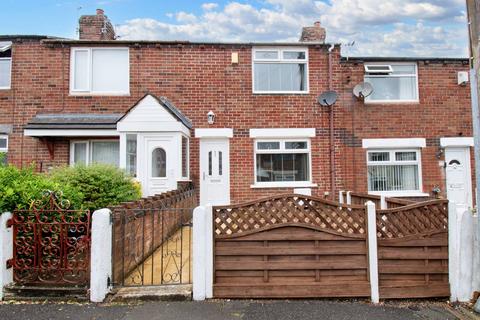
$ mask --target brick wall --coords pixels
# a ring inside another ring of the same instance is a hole
[[[159,43],[130,43],[130,81],[131,95],[126,97],[84,96],[69,96],[69,72],[70,44],[48,44],[37,42],[14,41],[13,49],[13,67],[12,90],[0,92],[0,108],[5,111],[0,116],[0,123],[14,124],[14,131],[10,138],[9,161],[17,165],[25,165],[35,160],[40,170],[55,165],[68,163],[68,140],[56,139],[54,159],[50,157],[46,145],[40,140],[22,136],[23,126],[37,113],[110,113],[125,112],[147,92],[168,97],[180,110],[192,120],[195,128],[225,127],[234,129],[234,136],[231,140],[231,200],[236,202],[293,190],[289,188],[251,189],[254,180],[253,156],[253,142],[249,135],[249,128],[316,128],[316,137],[312,138],[312,162],[313,182],[319,185],[313,189],[313,194],[320,196],[331,190],[329,152],[329,110],[316,103],[317,96],[328,89],[328,45],[313,45],[309,47],[309,73],[310,93],[305,95],[252,95],[251,50],[250,45],[214,45]],[[439,138],[445,136],[472,136],[469,87],[459,87],[456,83],[456,72],[468,70],[468,65],[458,62],[419,62],[420,104],[378,105],[364,105],[352,96],[352,87],[363,80],[363,63],[341,62],[338,47],[333,52],[333,87],[339,94],[339,100],[334,108],[335,142],[335,189],[367,191],[366,162],[365,150],[360,147],[363,138],[389,138],[422,137],[427,138],[427,148],[422,149],[423,191],[428,192],[437,184],[444,191],[444,172],[435,156],[439,147]],[[192,137],[190,148],[190,169],[192,180],[198,184],[199,160],[199,140]],[[215,125],[208,125],[206,114],[211,109],[217,114]],[[231,64],[231,52],[239,52],[239,64]]]

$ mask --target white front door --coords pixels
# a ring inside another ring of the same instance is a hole
[[[200,140],[200,205],[204,205],[208,204],[215,205],[225,205],[230,204],[230,172],[229,149],[229,139],[227,138],[217,139],[205,138]]]
[[[470,153],[470,147],[446,147],[445,150],[446,172],[446,178],[447,196],[448,200],[457,204],[457,208],[463,213],[467,209],[472,207],[472,189],[471,176]]]
[[[144,168],[146,173],[146,187],[147,195],[150,196],[173,190],[176,186],[173,167],[175,159],[172,159],[173,155],[171,151],[171,140],[159,138],[145,138],[145,158],[146,168]]]

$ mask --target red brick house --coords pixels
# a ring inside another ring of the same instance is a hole
[[[117,164],[138,178],[146,195],[175,188],[178,181],[193,180],[200,188],[201,202],[223,203],[244,201],[272,194],[293,191],[331,197],[341,190],[352,190],[403,197],[446,196],[472,206],[472,171],[470,147],[473,143],[468,79],[464,74],[469,70],[468,59],[412,58],[348,58],[340,56],[340,45],[325,44],[325,30],[318,24],[304,29],[300,41],[292,43],[210,43],[179,41],[118,41],[106,16],[100,10],[94,15],[80,18],[80,41],[39,36],[0,36],[0,151],[7,151],[9,163],[20,166],[35,162],[39,171],[46,171],[53,166],[80,163],[105,162]],[[373,94],[362,100],[354,96],[353,87],[365,81],[373,85]],[[318,101],[319,95],[333,89],[339,96],[333,107],[323,106]]]

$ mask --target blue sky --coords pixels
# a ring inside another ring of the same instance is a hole
[[[72,1],[50,0],[2,0],[2,9],[0,13],[0,34],[44,34],[72,38],[76,37],[77,19],[82,14],[93,14],[96,8],[103,8],[115,26],[118,33],[122,39],[144,39],[230,41],[297,41],[302,26],[309,25],[319,19],[327,29],[327,40],[331,42],[348,43],[355,40],[355,44],[349,51],[350,55],[391,56],[426,56],[461,57],[467,56],[467,32],[464,0],[298,0],[237,0],[223,1],[207,0],[177,1],[123,0],[78,0]]]

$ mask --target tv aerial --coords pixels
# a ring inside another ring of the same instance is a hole
[[[322,93],[318,98],[318,103],[319,101],[320,105],[327,107],[333,106],[336,102],[338,97],[337,93],[334,91],[329,91]]]
[[[356,85],[353,90],[353,93],[357,98],[362,99],[363,99],[369,96],[373,93],[374,90],[372,85],[370,83],[366,82],[363,82]]]

